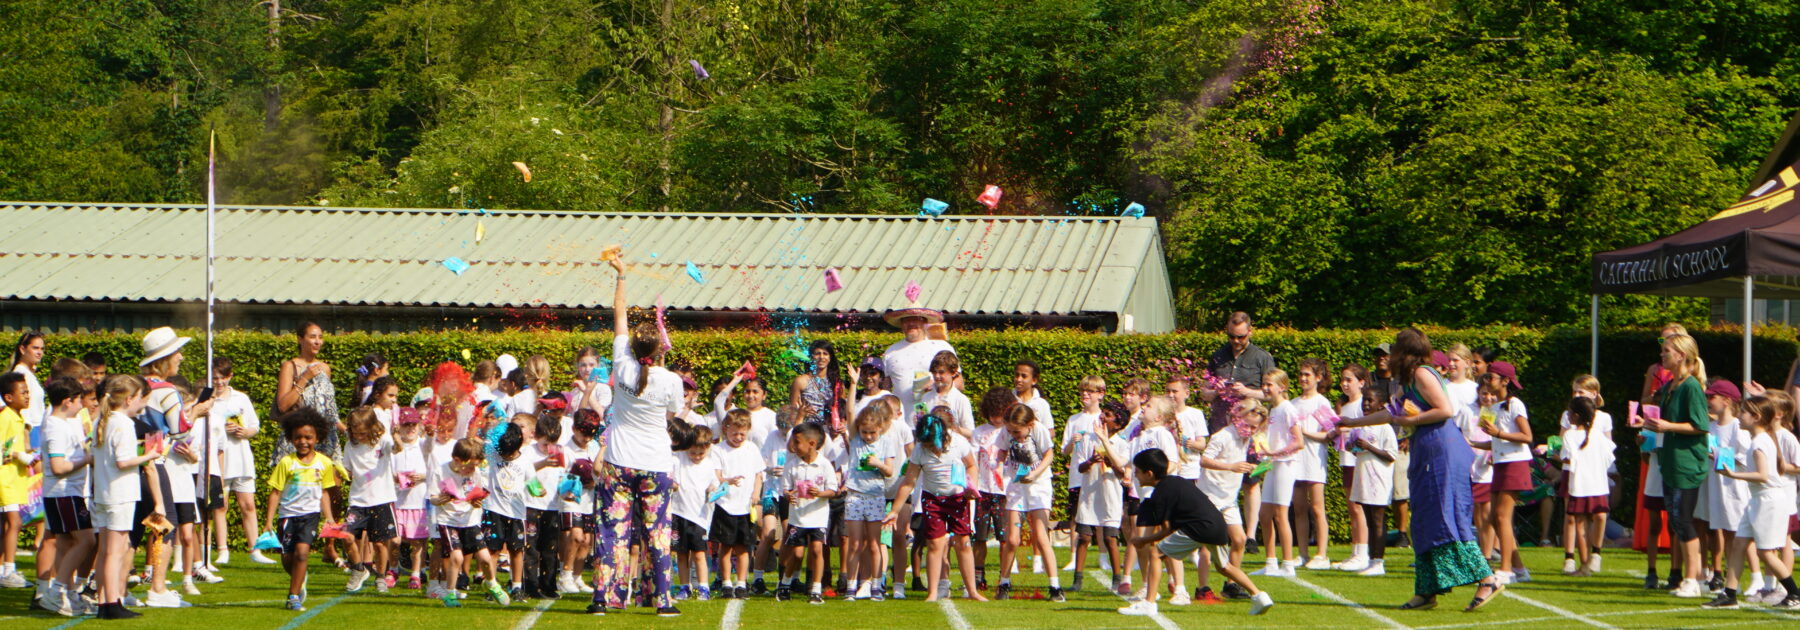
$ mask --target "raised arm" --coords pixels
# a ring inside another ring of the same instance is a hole
[[[627,316],[625,280],[626,270],[621,256],[609,259],[609,263],[616,272],[616,278],[613,305],[614,332],[615,336],[629,335],[629,329]]]

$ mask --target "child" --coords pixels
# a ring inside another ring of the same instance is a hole
[[[1592,423],[1592,432],[1602,435],[1611,445],[1613,432],[1613,418],[1603,410],[1604,400],[1600,392],[1600,384],[1594,376],[1583,374],[1575,378],[1572,383],[1572,396],[1590,399],[1596,411]],[[1590,529],[1583,537],[1592,543],[1592,554],[1584,554],[1591,564],[1585,565],[1589,573],[1598,573],[1601,569],[1599,552],[1604,541],[1604,529],[1609,506],[1600,501],[1595,507],[1601,511],[1588,518]],[[1573,529],[1575,518],[1565,519],[1564,530],[1565,560],[1563,573],[1572,575],[1576,573],[1574,540],[1579,537]],[[1570,411],[1565,410],[1559,422],[1559,433],[1568,431],[1572,425]],[[1571,494],[1572,487],[1565,483],[1565,502],[1576,495]],[[1607,495],[1611,495],[1611,484],[1609,478],[1605,487]]]
[[[44,445],[47,461],[43,490],[44,511],[49,533],[56,541],[56,561],[45,588],[44,607],[66,617],[97,614],[97,610],[80,595],[77,575],[92,564],[95,539],[94,528],[89,509],[89,466],[92,461],[86,427],[79,417],[85,396],[92,390],[74,378],[54,378],[44,385],[51,412],[43,425]]]
[[[1065,423],[1060,440],[1062,450],[1069,459],[1067,472],[1068,490],[1065,499],[1065,513],[1079,514],[1082,490],[1090,476],[1080,471],[1091,458],[1092,445],[1088,445],[1079,458],[1076,453],[1077,445],[1087,439],[1083,436],[1095,433],[1100,414],[1100,403],[1104,399],[1105,381],[1099,376],[1087,375],[1077,385],[1081,411],[1071,415]],[[1075,542],[1071,563],[1062,569],[1073,572],[1072,591],[1081,591],[1087,549],[1097,542],[1092,535],[1094,527],[1090,522],[1087,534],[1082,534],[1082,523],[1077,519],[1071,519],[1075,524]],[[1116,556],[1115,551],[1103,557]],[[1109,430],[1106,435],[1114,433]]]
[[[1735,546],[1734,538],[1736,526],[1746,512],[1751,493],[1747,482],[1715,473],[1708,473],[1701,492],[1701,505],[1696,508],[1696,519],[1707,522],[1707,534],[1701,538],[1706,553],[1711,555],[1705,567],[1710,569],[1711,577],[1706,583],[1707,590],[1716,592],[1724,588],[1724,566],[1729,550]],[[1716,446],[1714,454],[1728,448],[1739,456],[1739,466],[1749,463],[1744,458],[1751,450],[1752,437],[1739,416],[1743,397],[1737,386],[1726,379],[1715,377],[1708,385],[1705,392],[1712,421],[1709,430],[1710,439]],[[1756,556],[1749,559],[1753,574],[1761,575]]]
[[[582,561],[591,557],[592,536],[595,532],[594,505],[594,463],[601,460],[600,445],[596,437],[600,429],[600,413],[593,409],[584,408],[576,411],[568,433],[560,445],[565,458],[570,464],[569,472],[559,490],[571,479],[575,482],[561,497],[562,528],[565,533],[562,553],[563,570],[558,579],[558,591],[567,594],[590,592],[592,588],[580,578],[584,572]]]
[[[166,449],[162,441],[152,441],[140,455],[134,420],[145,406],[148,387],[142,377],[116,374],[103,380],[95,430],[94,499],[92,516],[99,531],[95,569],[97,587],[98,617],[104,619],[131,619],[142,615],[123,606],[122,600],[126,595],[126,578],[132,563],[128,537],[138,519],[134,517],[140,498],[141,469],[163,455]],[[158,503],[152,510],[153,515],[166,516]]]
[[[336,485],[335,465],[329,458],[315,450],[322,436],[330,430],[332,422],[308,406],[300,406],[276,418],[285,438],[294,447],[294,452],[282,457],[271,471],[265,521],[274,523],[283,552],[282,558],[283,568],[289,575],[289,591],[285,607],[292,611],[303,611],[306,594],[307,565],[312,544],[319,531],[320,522],[333,522],[332,507],[325,490]]]
[[[970,442],[976,457],[975,484],[974,521],[972,538],[974,557],[978,569],[976,589],[986,590],[987,541],[994,538],[999,539],[1002,574],[1006,573],[1014,551],[1008,544],[1004,526],[1007,500],[1008,480],[1003,476],[1005,459],[1004,443],[1007,433],[1004,423],[1007,412],[1019,403],[1012,389],[996,387],[987,391],[980,402],[980,412],[985,422],[972,430]],[[1006,599],[1005,594],[997,594],[997,599]]]
[[[1039,556],[1052,561],[1047,563],[1050,587],[1049,600],[1053,602],[1066,601],[1061,588],[1048,530],[1048,520],[1054,493],[1050,471],[1054,458],[1054,444],[1049,427],[1038,421],[1037,413],[1027,405],[1015,405],[1005,414],[1006,479],[1010,480],[1006,493],[1007,518],[1004,530],[1005,540],[1000,553],[1000,584],[997,591],[997,599],[1009,599],[1011,588],[1012,551],[1018,548],[1021,535],[1019,524],[1022,518],[1031,531],[1033,545]]]
[[[700,602],[711,599],[707,558],[708,539],[713,507],[709,497],[724,481],[720,458],[712,457],[713,432],[704,426],[696,426],[694,443],[677,462],[672,475],[675,487],[669,511],[673,518],[676,537],[672,548],[677,557],[677,579],[690,579],[690,571],[698,573],[697,579],[685,585],[676,586],[675,599],[687,599],[690,595]]]
[[[1749,546],[1754,543],[1764,564],[1786,590],[1786,597],[1773,607],[1780,609],[1800,610],[1800,588],[1795,587],[1790,567],[1783,559],[1781,551],[1787,546],[1788,516],[1794,512],[1794,491],[1789,478],[1779,472],[1780,452],[1772,431],[1779,421],[1776,405],[1766,397],[1754,397],[1744,401],[1745,414],[1738,423],[1752,438],[1744,470],[1720,450],[1718,475],[1753,485],[1749,503],[1739,521],[1730,549],[1729,570],[1724,572],[1724,588],[1717,598],[1702,606],[1713,609],[1738,609],[1739,576],[1743,569]]]
[[[889,480],[897,473],[903,453],[901,444],[887,435],[892,421],[887,405],[869,405],[856,415],[853,425],[855,434],[847,448],[840,466],[846,475],[845,487],[849,494],[845,504],[845,517],[849,546],[844,555],[844,573],[850,577],[847,599],[869,599],[880,601],[886,596],[876,579],[880,574],[880,553],[881,520],[886,511],[886,492]]]
[[[1263,457],[1272,463],[1261,481],[1261,504],[1259,528],[1265,541],[1266,567],[1253,574],[1275,577],[1290,577],[1298,564],[1295,558],[1293,532],[1288,513],[1292,498],[1296,471],[1295,455],[1303,446],[1302,419],[1287,395],[1289,380],[1286,372],[1277,368],[1268,370],[1263,377],[1263,389],[1267,402],[1273,406],[1264,433],[1266,440]],[[1275,558],[1278,546],[1281,554],[1280,562]]]
[[[1506,362],[1495,362],[1478,381],[1480,401],[1484,408],[1481,418],[1481,430],[1492,438],[1490,445],[1493,455],[1493,522],[1497,535],[1500,566],[1495,574],[1500,585],[1529,581],[1529,574],[1518,553],[1513,518],[1520,493],[1531,491],[1532,431],[1524,403],[1512,394],[1515,384],[1506,375],[1512,371]]]
[[[969,501],[963,497],[968,488],[966,471],[974,468],[974,457],[967,440],[951,428],[956,419],[950,408],[940,406],[920,418],[915,429],[915,447],[908,459],[909,465],[901,480],[896,496],[909,496],[915,486],[921,487],[922,529],[930,550],[926,560],[927,584],[937,584],[946,579],[943,574],[950,535],[966,536],[972,533],[968,517]],[[967,598],[979,601],[988,601],[974,588],[975,580],[972,551],[963,546],[958,552]],[[884,527],[898,522],[906,502],[900,502],[883,518]],[[925,601],[938,601],[940,589],[931,589]]]
[[[482,506],[488,496],[478,470],[484,444],[476,438],[466,438],[455,442],[448,459],[437,464],[428,482],[429,492],[433,493],[433,525],[436,531],[439,557],[442,561],[443,579],[437,586],[439,596],[446,607],[461,607],[456,587],[468,553],[473,553],[479,563],[485,566],[492,564],[491,554],[482,543]],[[487,583],[489,593],[505,605],[507,595],[491,578],[491,569]],[[515,446],[523,438],[514,437]]]
[[[1325,501],[1325,486],[1327,479],[1327,443],[1329,436],[1320,423],[1319,415],[1330,413],[1330,402],[1322,394],[1329,372],[1326,362],[1318,358],[1307,358],[1300,361],[1297,376],[1302,394],[1291,402],[1301,422],[1303,440],[1301,449],[1294,459],[1296,504],[1295,520],[1299,536],[1311,534],[1316,542],[1315,554],[1303,566],[1311,570],[1330,569],[1332,564],[1327,554],[1329,535]]]
[[[0,454],[0,507],[4,507],[0,544],[0,587],[23,588],[31,586],[16,569],[14,560],[22,526],[21,510],[26,503],[33,476],[32,469],[38,458],[37,454],[31,447],[25,413],[31,401],[25,374],[17,371],[0,372],[0,399],[4,399],[4,406],[0,408],[0,447],[5,448]]]
[[[720,545],[720,573],[725,576],[723,584],[730,592],[721,591],[721,596],[744,600],[750,594],[747,584],[750,557],[749,548],[757,535],[751,524],[752,502],[762,494],[764,466],[758,449],[750,439],[753,422],[750,411],[735,408],[725,415],[720,425],[724,435],[724,441],[715,447],[727,493],[714,506],[712,526],[708,534],[710,542]]]
[[[1398,444],[1397,435],[1392,424],[1378,424],[1352,429],[1348,440],[1355,455],[1357,473],[1353,479],[1350,494],[1351,512],[1362,512],[1367,529],[1366,535],[1368,555],[1364,564],[1356,573],[1361,576],[1385,576],[1386,519],[1387,509],[1393,498],[1393,472]],[[1387,405],[1388,392],[1369,392],[1363,413],[1375,413]]]
[[[431,494],[427,482],[430,470],[421,438],[423,426],[422,417],[415,408],[404,407],[397,410],[395,421],[396,453],[393,458],[394,477],[396,485],[396,497],[394,513],[396,535],[410,550],[410,578],[406,588],[416,590],[421,588],[425,546],[430,536],[426,505]]]
[[[777,592],[778,601],[788,600],[803,556],[811,564],[809,604],[822,604],[823,600],[821,581],[825,562],[825,530],[829,524],[828,499],[841,494],[841,477],[831,460],[821,455],[820,448],[825,439],[825,432],[819,423],[809,422],[795,427],[790,438],[787,461],[782,475],[783,493],[790,502],[789,521],[784,544],[789,549],[783,568],[783,580]]]
[[[1122,519],[1128,514],[1125,508],[1127,490],[1122,482],[1129,463],[1121,459],[1129,446],[1121,433],[1126,425],[1129,414],[1116,402],[1099,403],[1100,396],[1088,394],[1088,381],[1084,380],[1083,397],[1084,413],[1091,413],[1095,418],[1084,432],[1075,434],[1065,450],[1071,461],[1076,462],[1075,475],[1081,477],[1081,491],[1077,498],[1075,526],[1079,541],[1075,550],[1073,589],[1080,590],[1088,545],[1098,543],[1106,561],[1101,563],[1112,571],[1112,590],[1129,594],[1129,561],[1121,561],[1117,544]]]
[[[1214,557],[1221,557],[1215,548],[1229,544],[1229,532],[1223,517],[1208,498],[1188,480],[1167,475],[1171,462],[1163,451],[1152,449],[1136,454],[1132,461],[1135,480],[1140,487],[1155,488],[1143,501],[1135,517],[1141,532],[1130,540],[1131,544],[1149,549],[1153,544],[1163,556],[1171,558],[1187,557],[1204,545],[1215,547]],[[1156,593],[1159,584],[1158,563],[1147,563],[1145,569],[1146,596],[1119,610],[1123,615],[1157,615]],[[1253,596],[1250,615],[1261,615],[1273,606],[1272,598],[1265,592],[1259,591],[1252,581],[1235,565],[1220,563],[1219,570],[1235,583],[1243,585]]]
[[[251,440],[260,430],[260,419],[249,396],[233,387],[234,363],[230,357],[214,358],[212,379],[214,403],[209,413],[211,423],[217,430],[218,441],[215,445],[223,492],[237,503],[246,543],[254,543],[261,531],[255,504],[256,467]],[[226,544],[227,524],[227,503],[223,500],[215,508],[214,515],[217,555],[214,562],[221,565],[230,562],[229,549]],[[254,564],[272,564],[276,562],[252,547],[250,557]]]
[[[360,407],[350,412],[347,423],[350,442],[344,450],[345,466],[350,475],[349,508],[342,531],[352,539],[349,545],[352,567],[345,588],[346,593],[360,592],[371,575],[375,577],[377,593],[386,593],[391,584],[385,575],[396,540],[396,484],[394,455],[400,451],[399,446],[377,417],[374,407]]]
[[[490,597],[504,606],[522,595],[525,537],[524,529],[526,484],[534,475],[533,465],[521,457],[526,439],[524,426],[535,426],[537,416],[521,413],[513,416],[512,420],[489,430],[486,444],[488,460],[486,485],[489,495],[483,506],[481,530],[489,556],[485,562],[486,586]],[[506,554],[510,560],[512,580],[510,588],[503,589],[497,580],[499,554]]]
[[[1256,468],[1247,461],[1249,446],[1254,436],[1267,422],[1267,411],[1258,401],[1246,399],[1239,402],[1232,411],[1237,417],[1235,421],[1226,424],[1208,438],[1206,447],[1200,455],[1202,468],[1206,471],[1199,487],[1221,516],[1229,541],[1228,555],[1214,551],[1214,562],[1241,568],[1246,542],[1246,536],[1238,501],[1239,491],[1245,476]],[[1205,604],[1221,603],[1219,596],[1212,591],[1204,575],[1192,599]],[[1224,590],[1227,596],[1236,599],[1247,599],[1253,597],[1245,586],[1233,581],[1227,581]]]
[[[357,376],[354,400],[355,406],[367,406],[372,404],[374,398],[378,393],[374,384],[381,379],[389,376],[389,365],[387,359],[381,353],[369,353],[359,362],[355,372]]]
[[[1364,392],[1369,380],[1366,368],[1356,363],[1349,363],[1340,371],[1339,388],[1342,396],[1339,402],[1338,415],[1344,419],[1360,418],[1364,412]],[[1369,568],[1371,558],[1369,554],[1370,532],[1374,529],[1365,523],[1363,510],[1351,508],[1348,512],[1352,552],[1351,557],[1333,567],[1341,571],[1359,572]],[[1347,504],[1354,502],[1349,500],[1349,494],[1354,487],[1359,455],[1348,448],[1348,444],[1339,443],[1343,447],[1337,450],[1342,482]],[[1387,503],[1383,502],[1382,507],[1385,511]]]
[[[1791,505],[1800,500],[1796,495],[1800,490],[1800,438],[1797,438],[1792,428],[1796,420],[1794,400],[1786,391],[1771,391],[1766,394],[1776,408],[1776,422],[1772,423],[1772,433],[1780,456],[1777,468],[1778,472],[1785,477],[1785,491]],[[1786,596],[1786,590],[1771,573],[1761,587],[1762,602],[1771,605],[1779,604]],[[1782,562],[1791,572],[1794,562],[1794,548],[1790,545],[1783,545]],[[1800,523],[1794,515],[1794,511],[1790,511],[1789,524],[1790,538]]]
[[[950,408],[954,421],[950,428],[966,439],[971,438],[975,427],[971,403],[967,396],[959,389],[957,384],[960,379],[960,359],[953,351],[939,351],[932,359],[930,365],[930,372],[932,379],[932,388],[919,400],[924,409],[934,409],[940,406]]]
[[[1589,541],[1590,521],[1605,514],[1610,495],[1607,480],[1607,470],[1611,463],[1613,451],[1611,439],[1596,426],[1596,401],[1583,395],[1571,399],[1565,417],[1569,424],[1560,437],[1562,443],[1561,458],[1566,463],[1568,472],[1567,487],[1568,495],[1565,512],[1574,524],[1564,530],[1571,538],[1565,545],[1579,554],[1576,570],[1568,573],[1579,578],[1591,576],[1599,561],[1590,559],[1590,552],[1597,555],[1600,546],[1597,541]]]
[[[1164,460],[1179,465],[1185,454],[1178,445],[1179,439],[1173,432],[1173,403],[1166,398],[1152,398],[1139,410],[1136,434],[1130,438],[1128,452],[1134,461],[1137,454],[1149,450],[1158,450],[1164,454]],[[1155,574],[1147,570],[1148,565],[1159,562],[1168,567],[1169,575],[1174,581],[1170,604],[1179,606],[1192,603],[1185,589],[1184,572],[1181,568],[1181,558],[1161,556],[1156,549],[1148,545],[1135,545],[1138,563],[1146,566],[1146,579]],[[1135,474],[1133,480],[1139,500],[1148,499],[1154,491],[1154,485],[1137,484]],[[1126,537],[1131,540],[1139,535],[1135,521],[1126,532]],[[1172,471],[1165,470],[1160,473],[1166,475]]]
[[[514,576],[523,575],[523,594],[528,599],[558,599],[560,595],[557,580],[562,564],[559,551],[563,541],[563,519],[557,490],[565,475],[567,461],[560,447],[563,427],[562,416],[568,404],[560,392],[547,392],[538,402],[532,444],[522,458],[531,469],[525,490],[525,548],[522,565],[515,564]],[[526,365],[531,367],[533,360],[527,359]]]

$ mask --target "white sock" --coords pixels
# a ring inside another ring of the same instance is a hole
[[[764,570],[755,570],[754,575],[755,579],[760,580],[764,579]]]
[[[1361,558],[1367,556],[1368,550],[1368,544],[1355,544],[1353,547],[1353,557]]]
[[[1060,588],[1060,582],[1059,577],[1055,576],[1049,578],[1049,583],[1051,588]]]
[[[810,593],[817,594],[822,592],[821,583],[817,582],[812,582],[810,586]]]
[[[1764,575],[1760,572],[1752,572],[1749,583],[1753,587],[1758,587],[1764,583]]]
[[[1011,586],[1011,581],[1010,577],[1006,577],[1001,579],[999,583],[1000,585],[1004,585]]]

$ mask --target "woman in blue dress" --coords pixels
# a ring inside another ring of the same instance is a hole
[[[1496,599],[1504,589],[1495,577],[1480,550],[1472,523],[1473,501],[1469,471],[1475,456],[1459,428],[1451,422],[1455,411],[1441,375],[1430,366],[1431,343],[1424,333],[1411,327],[1399,332],[1390,350],[1393,397],[1399,412],[1384,411],[1343,422],[1347,427],[1389,423],[1411,433],[1411,462],[1407,472],[1411,481],[1412,539],[1415,556],[1415,596],[1400,607],[1403,611],[1435,608],[1438,597],[1461,585],[1478,584],[1475,596],[1464,610],[1473,611]]]

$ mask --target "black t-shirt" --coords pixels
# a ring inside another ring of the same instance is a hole
[[[1156,486],[1152,496],[1141,503],[1137,512],[1137,524],[1141,527],[1153,527],[1168,523],[1177,531],[1197,542],[1215,545],[1230,543],[1222,515],[1212,503],[1199,489],[1193,480],[1185,479],[1171,475],[1163,478]]]

